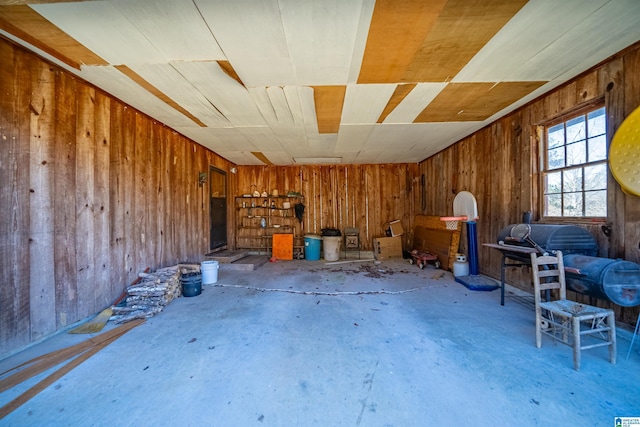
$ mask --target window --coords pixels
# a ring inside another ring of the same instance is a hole
[[[607,174],[606,119],[605,108],[601,107],[572,117],[564,121],[547,126],[543,164],[544,217],[607,217]]]

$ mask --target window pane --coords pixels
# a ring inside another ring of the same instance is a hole
[[[564,158],[565,154],[564,150],[564,146],[549,150],[548,153],[548,169],[555,169],[560,168],[565,166],[565,160]]]
[[[563,216],[568,216],[572,217],[583,216],[582,193],[563,193]]]
[[[607,156],[606,143],[606,135],[602,135],[597,137],[589,139],[588,144],[588,161],[591,162],[602,160],[605,160]]]
[[[567,143],[575,142],[586,138],[586,125],[584,116],[580,116],[570,120],[566,122],[567,124]]]
[[[550,173],[546,174],[546,178],[545,193],[548,194],[557,193],[561,193],[562,189],[561,184],[562,184],[561,177],[561,172],[556,172],[554,173]]]
[[[547,145],[548,148],[555,148],[559,146],[564,145],[564,123],[548,128]]]
[[[584,168],[585,184],[585,190],[605,190],[607,185],[607,173],[606,164],[597,164],[599,165],[589,166]]]
[[[606,190],[602,190],[598,191],[591,191],[585,193],[585,216],[601,217],[605,217],[607,214],[607,199]]]
[[[569,166],[582,164],[586,162],[586,141],[583,140],[578,142],[567,145],[567,158],[566,165]]]
[[[545,216],[562,216],[562,208],[561,204],[562,200],[560,194],[549,195],[545,196]]]
[[[605,134],[606,132],[606,123],[605,108],[601,108],[588,114],[588,131],[589,137],[592,137]]]
[[[582,173],[583,171],[581,167],[577,169],[569,170],[563,172],[563,192],[577,192],[582,191]]]
[[[565,121],[546,128],[545,146],[543,148],[544,162],[542,170],[543,211],[545,216],[562,217],[607,217],[607,185],[608,177],[607,120],[606,109],[602,107]]]

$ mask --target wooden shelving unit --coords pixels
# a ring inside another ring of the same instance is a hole
[[[236,248],[258,253],[271,254],[273,245],[272,240],[273,234],[293,234],[293,256],[304,251],[304,239],[301,233],[300,223],[295,216],[294,206],[303,200],[303,196],[290,197],[284,196],[250,197],[238,195],[235,199],[236,221],[237,226],[236,237]],[[284,206],[289,202],[289,207]]]

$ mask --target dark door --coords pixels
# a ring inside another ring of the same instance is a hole
[[[213,167],[210,167],[210,222],[210,249],[213,250],[227,246],[227,205],[226,190],[227,186],[226,179],[226,172]]]

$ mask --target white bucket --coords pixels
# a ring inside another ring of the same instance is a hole
[[[341,236],[322,236],[323,244],[323,251],[324,259],[328,261],[335,261],[339,260],[340,249],[341,245]]]
[[[219,262],[214,260],[210,260],[208,261],[204,261],[201,263],[202,283],[204,285],[209,284],[213,284],[217,283],[218,277]]]

